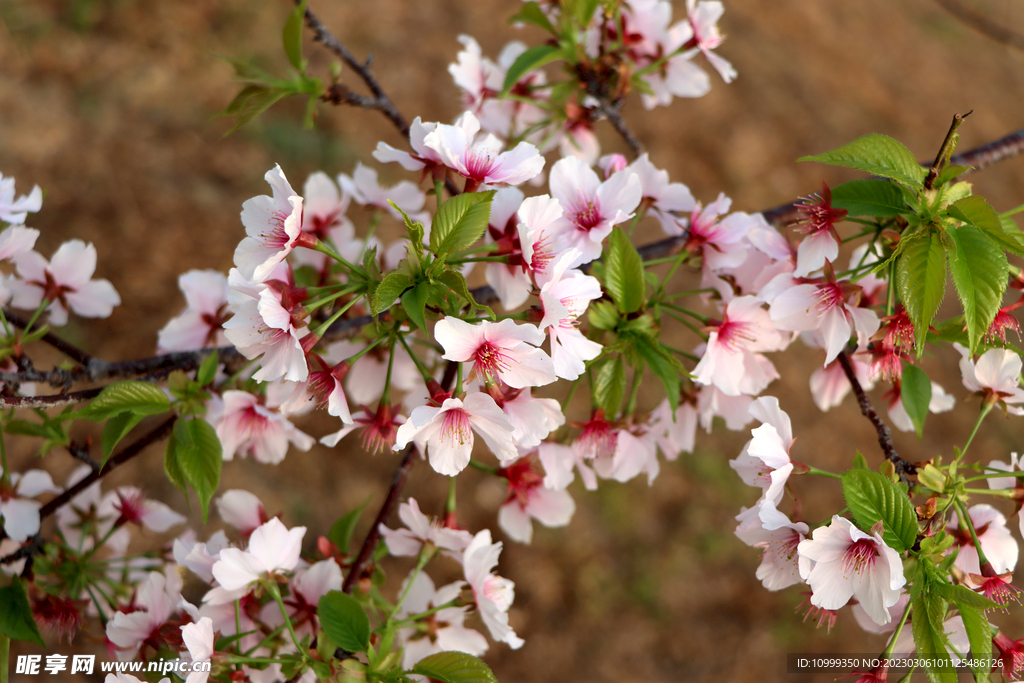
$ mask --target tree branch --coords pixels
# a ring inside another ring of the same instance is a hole
[[[644,146],[636,137],[628,127],[625,122],[621,114],[623,100],[616,104],[603,103],[596,110],[603,115],[604,115],[627,144],[636,158],[644,153]]]
[[[46,332],[41,339],[81,365],[86,365],[93,360],[93,356],[64,340],[50,332]],[[29,321],[21,316],[12,312],[8,309],[4,309],[4,314],[9,322],[21,329],[26,329]]]
[[[1024,51],[1024,36],[996,22],[981,14],[963,6],[955,0],[936,0],[941,6],[960,21],[986,36],[1002,44],[1019,49]]]

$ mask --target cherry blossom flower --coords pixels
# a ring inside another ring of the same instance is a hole
[[[7,285],[13,295],[10,305],[24,309],[37,309],[44,299],[50,302],[46,309],[49,314],[49,323],[53,326],[62,326],[67,323],[69,311],[88,318],[105,318],[110,316],[114,307],[120,305],[121,299],[111,283],[105,279],[91,280],[96,268],[97,254],[95,246],[76,239],[62,243],[49,262],[37,252],[31,250],[16,257],[17,278],[8,281]]]
[[[647,428],[654,434],[659,448],[666,459],[670,461],[676,460],[681,452],[692,453],[694,448],[698,416],[691,396],[683,399],[673,413],[667,397],[651,413]]]
[[[377,170],[358,162],[351,177],[345,174],[338,175],[338,182],[343,191],[352,197],[354,201],[363,206],[371,206],[386,210],[398,220],[402,220],[401,213],[389,204],[389,200],[407,213],[415,220],[429,224],[429,214],[420,214],[426,199],[424,194],[413,182],[403,181],[391,187],[384,187],[379,184]]]
[[[767,530],[775,530],[777,520],[771,515],[781,501],[788,478],[794,470],[794,464],[790,458],[789,451],[794,441],[790,419],[786,413],[780,409],[778,399],[774,397],[761,397],[751,404],[749,413],[764,424],[751,431],[752,438],[746,445],[740,455],[728,463],[748,485],[762,487],[764,504],[761,508],[761,519]]]
[[[35,213],[41,209],[42,201],[42,190],[37,184],[28,195],[23,195],[15,199],[15,179],[9,176],[6,178],[0,173],[0,220],[13,225],[23,224],[28,213]]]
[[[811,538],[798,543],[801,576],[812,588],[811,604],[817,607],[834,611],[847,604],[855,596],[870,618],[881,625],[891,620],[888,608],[896,603],[906,582],[902,562],[898,554],[882,540],[880,528],[869,534],[863,532],[847,519],[834,515],[829,526],[815,529]]]
[[[209,662],[214,656],[214,632],[212,620],[208,617],[202,617],[196,622],[181,626],[182,639],[187,649],[191,662]],[[191,670],[184,683],[206,683],[210,675],[209,671]]]
[[[310,175],[305,182],[303,189],[304,203],[302,217],[302,230],[307,233],[321,240],[327,239],[335,228],[352,225],[345,215],[351,199],[349,195],[340,193],[337,185],[325,172],[317,171]]]
[[[295,570],[299,563],[302,539],[306,531],[306,527],[296,527],[289,530],[275,517],[255,530],[250,537],[247,551],[229,547],[221,550],[219,560],[213,565],[212,573],[225,593],[217,595],[213,590],[204,597],[204,602],[215,604],[222,603],[231,594],[230,602],[244,594],[249,586],[265,577]]]
[[[992,506],[985,504],[970,506],[968,513],[987,560],[996,574],[1003,574],[1014,571],[1018,557],[1018,546],[1006,525],[1006,517]],[[978,553],[968,530],[960,527],[957,514],[953,512],[947,524],[946,531],[956,539],[959,550],[954,566],[968,574],[982,574]]]
[[[544,335],[536,326],[529,324],[519,324],[509,319],[494,323],[487,321],[470,324],[449,315],[435,324],[434,337],[445,348],[444,360],[473,363],[468,376],[470,381],[477,377],[487,382],[492,382],[498,379],[514,388],[541,386],[554,382],[556,378],[552,359],[545,352],[535,347],[543,343]]]
[[[544,277],[548,272],[556,255],[562,250],[559,235],[563,222],[563,209],[560,202],[547,195],[527,198],[523,201],[517,213],[520,222],[518,226],[524,269],[536,279]]]
[[[403,645],[402,668],[410,669],[423,658],[439,652],[456,651],[479,656],[485,653],[488,647],[485,637],[478,632],[463,625],[468,606],[453,606],[444,608],[398,631]],[[436,589],[433,582],[426,573],[420,572],[413,578],[397,615],[401,620],[437,608],[458,598],[465,582],[458,581]]]
[[[895,385],[892,391],[885,394],[889,399],[888,415],[894,426],[902,431],[909,432],[915,429],[912,421],[903,404],[900,385]],[[931,397],[928,407],[929,412],[934,413],[948,412],[953,409],[956,399],[935,382],[931,382]]]
[[[780,376],[772,363],[759,352],[782,350],[789,341],[772,324],[767,310],[762,308],[762,302],[751,296],[743,296],[731,300],[726,306],[721,323],[711,326],[706,349],[693,373],[696,381],[701,384],[714,384],[725,394],[733,396],[740,394],[757,395],[772,381]]]
[[[503,307],[507,310],[516,309],[527,301],[531,290],[531,282],[525,272],[519,230],[518,211],[523,202],[523,194],[518,188],[506,187],[498,190],[492,202],[487,235],[497,248],[491,253],[496,256],[507,256],[508,263],[488,263],[485,272],[486,281],[495,291]]]
[[[499,509],[498,518],[499,527],[513,540],[527,544],[531,542],[533,533],[532,518],[545,526],[554,528],[568,525],[575,510],[575,504],[569,493],[563,489],[550,489],[543,485],[544,475],[539,471],[537,459],[531,456],[519,460],[508,466],[499,469],[498,474],[508,480],[508,492],[505,501]]]
[[[733,66],[726,60],[712,51],[721,45],[725,38],[716,25],[724,12],[724,4],[718,1],[707,1],[687,0],[687,14],[693,30],[693,38],[690,44],[694,44],[702,53],[715,70],[719,73],[725,83],[730,83],[736,78],[737,73]]]
[[[116,516],[115,525],[133,523],[155,532],[162,533],[187,521],[184,516],[176,512],[164,503],[147,498],[140,489],[130,486],[122,486],[107,494],[100,503],[99,512],[101,516]]]
[[[177,610],[181,597],[182,579],[178,573],[169,568],[166,573],[156,572],[149,573],[146,580],[138,590],[132,605],[133,610],[128,613],[117,611],[106,625],[106,635],[109,641],[119,648],[118,657],[122,659],[135,659],[141,646],[146,645],[157,647],[166,639],[160,632]]]
[[[1002,666],[1002,672],[1005,680],[1012,680],[1018,678],[1024,671],[1024,639],[1013,641],[1002,632],[998,632],[993,638],[993,643],[998,649]]]
[[[270,519],[260,499],[250,492],[238,489],[232,489],[225,492],[213,501],[219,515],[223,521],[237,529],[243,537],[249,537],[254,530],[266,523]]]
[[[0,261],[10,261],[23,254],[30,252],[34,247],[40,232],[35,229],[17,225],[12,225],[0,233]]]
[[[825,366],[816,368],[812,373],[809,380],[811,393],[817,407],[824,412],[840,404],[849,393],[852,387],[841,365],[837,360]],[[870,366],[852,355],[850,359],[855,375],[863,388],[867,391],[873,390],[874,384]]]
[[[760,520],[760,514],[745,515],[749,511],[745,510],[736,518],[742,522],[734,532],[739,539],[750,546],[762,549],[762,560],[756,572],[756,578],[762,581],[765,588],[770,591],[776,591],[801,582],[797,558],[797,546],[805,539],[809,529],[807,524],[800,522],[794,523],[787,518],[784,523],[771,530],[766,529]]]
[[[593,300],[601,298],[602,290],[598,280],[568,266],[579,259],[579,251],[571,249],[561,255],[540,291],[540,298],[544,314],[539,328],[548,332],[551,339],[551,349],[555,375],[563,379],[576,380],[585,370],[585,361],[594,360],[604,348],[598,343],[587,339],[579,330],[579,319]]]
[[[601,255],[603,241],[611,232],[614,226],[631,218],[642,197],[642,189],[638,175],[628,169],[616,173],[603,183],[594,170],[576,157],[568,157],[560,160],[552,167],[549,183],[553,196],[558,199],[563,209],[563,222],[559,237],[561,249],[576,247],[581,253],[578,260],[573,266],[589,262]]]
[[[250,296],[242,290],[243,285],[233,284],[239,303],[231,305],[235,315],[223,325],[226,337],[249,360],[262,356],[260,368],[252,377],[258,381],[265,382],[283,378],[290,381],[303,382],[307,379],[309,371],[302,342],[307,330],[303,321],[296,321],[291,310],[299,311],[299,303],[292,300],[286,285],[258,286],[256,296]]]
[[[502,542],[492,543],[491,532],[485,529],[475,535],[472,541],[463,554],[463,564],[466,580],[472,589],[478,611],[492,637],[497,641],[506,643],[513,649],[518,649],[525,643],[508,624],[508,610],[514,600],[514,583],[494,573],[502,547]]]
[[[393,530],[381,524],[380,532],[388,548],[389,553],[394,556],[418,556],[424,545],[429,544],[439,549],[456,555],[462,553],[469,545],[473,537],[467,531],[445,527],[441,521],[421,513],[417,500],[410,498],[408,502],[400,504],[398,513],[399,517],[406,527]]]
[[[337,432],[325,436],[320,439],[320,443],[333,448],[346,436],[357,429],[362,430],[362,443],[364,450],[373,454],[392,449],[396,440],[398,427],[406,422],[406,418],[401,415],[393,414],[392,405],[382,402],[374,413],[363,405],[353,416],[353,423],[345,426]]]
[[[235,249],[234,262],[240,273],[248,279],[261,282],[267,279],[277,264],[283,261],[295,247],[313,248],[316,244],[316,239],[302,230],[303,220],[303,199],[292,189],[279,165],[265,174],[265,180],[271,185],[273,196],[262,195],[250,199],[243,203],[241,218],[247,234]]]
[[[45,493],[60,493],[61,489],[55,486],[49,473],[43,470],[33,469],[23,473],[11,472],[9,490],[0,480],[0,514],[3,518],[3,530],[6,536],[20,543],[35,535],[40,530],[40,519],[39,510],[42,504],[30,499]],[[0,475],[4,472],[0,467]]]
[[[297,570],[295,575],[289,583],[289,595],[283,598],[285,609],[295,631],[301,637],[307,635],[311,637],[319,630],[317,624],[317,609],[320,598],[332,590],[341,590],[343,583],[342,571],[335,559],[330,558]],[[279,607],[274,601],[265,604],[261,613],[261,621],[273,627],[284,626],[284,617]]]
[[[802,217],[798,231],[808,234],[800,243],[797,250],[797,267],[793,273],[793,277],[806,277],[824,267],[826,261],[834,261],[838,255],[841,239],[835,229],[835,223],[842,221],[848,213],[845,209],[833,209],[831,203],[831,191],[823,181],[821,194],[812,196],[800,204],[797,208]]]
[[[225,346],[228,342],[223,327],[228,318],[228,280],[221,272],[210,270],[191,270],[178,277],[178,286],[185,296],[187,306],[185,310],[166,324],[158,333],[158,348],[160,353],[179,351],[189,351],[203,348]]]
[[[408,421],[399,428],[394,450],[398,451],[414,440],[424,445],[431,465],[438,473],[454,476],[463,470],[469,463],[474,443],[473,431],[479,433],[488,447],[500,461],[511,460],[518,456],[511,434],[515,430],[492,397],[484,393],[471,393],[463,400],[452,398],[446,399],[440,407],[422,406],[412,411]]]
[[[1011,350],[994,348],[987,351],[978,359],[977,363],[973,362],[969,350],[957,343],[953,343],[954,348],[961,354],[960,367],[963,385],[970,391],[981,394],[986,403],[1002,403],[1008,411],[1016,415],[1024,414],[1024,408],[1013,404],[1024,403],[1024,392],[1019,385],[1019,378],[1022,367],[1021,357]]]
[[[650,434],[643,428],[637,425],[635,433],[629,429],[619,429],[614,431],[614,450],[610,453],[606,452],[595,457],[590,463],[597,475],[603,478],[623,482],[629,481],[642,473],[646,473],[649,486],[659,473],[660,467],[657,457],[656,445]]]
[[[224,392],[222,405],[208,411],[207,418],[214,426],[222,445],[224,460],[232,460],[236,454],[242,457],[251,454],[254,459],[265,464],[277,464],[284,459],[290,443],[301,450],[309,450],[316,441],[312,437],[300,431],[284,416],[261,404],[259,397],[247,392],[231,390]]]
[[[436,151],[428,147],[424,143],[426,136],[435,130],[437,123],[423,123],[420,117],[416,117],[410,126],[409,140],[413,153],[405,152],[380,141],[373,154],[374,158],[383,163],[397,162],[405,169],[409,171],[423,170],[428,171],[434,167],[443,165],[441,158]]]
[[[111,532],[117,517],[111,505],[106,508],[106,515],[101,512],[103,497],[100,482],[96,481],[72,498],[69,504],[61,507],[57,511],[57,525],[68,546],[80,552],[86,552],[94,548],[96,540],[106,539],[104,545],[114,556],[121,556],[126,549],[130,540],[130,531],[124,527]],[[86,464],[74,469],[66,481],[65,488],[69,489],[77,484],[92,472],[92,468]]]
[[[712,386],[701,386],[697,394],[697,409],[700,425],[710,434],[714,417],[722,417],[728,430],[741,431],[753,418],[749,411],[754,398],[746,395],[728,396],[716,387]]]
[[[510,390],[500,397],[500,406],[513,428],[512,438],[519,447],[528,449],[538,446],[551,432],[564,424],[565,418],[561,405],[554,399],[532,397],[530,388],[519,390]]]
[[[574,471],[578,470],[586,490],[597,490],[597,479],[596,475],[587,463],[581,451],[574,447],[551,442],[542,442],[537,451],[538,457],[544,469],[544,487],[557,490],[564,489],[572,483],[575,477]]]
[[[495,185],[503,184],[518,185],[538,175],[544,167],[544,160],[535,146],[527,142],[520,142],[512,151],[502,152],[503,143],[491,133],[478,141],[473,140],[481,128],[479,122],[472,112],[465,112],[454,125],[438,124],[435,130],[426,135],[423,143],[438,154],[445,165],[467,178],[467,191],[473,191],[482,184]]]
[[[658,219],[666,234],[673,236],[683,234],[683,229],[673,212],[691,212],[696,206],[696,202],[688,187],[681,183],[671,183],[667,171],[656,168],[649,158],[646,152],[628,166],[637,176],[640,181],[642,190],[642,201],[649,204],[649,213]]]
[[[219,558],[219,551],[230,545],[226,534],[222,531],[215,532],[205,543],[197,542],[194,537],[194,532],[190,531],[174,541],[172,547],[174,561],[179,565],[186,568],[206,583],[213,582],[212,566]]]

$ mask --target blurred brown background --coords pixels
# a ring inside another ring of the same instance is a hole
[[[262,175],[277,161],[297,188],[310,171],[347,172],[382,140],[400,146],[400,138],[378,114],[322,105],[315,132],[301,129],[301,103],[280,104],[254,124],[227,138],[228,120],[210,118],[238,92],[230,67],[215,55],[254,59],[272,72],[285,73],[280,34],[290,3],[246,0],[0,0],[0,173],[16,176],[21,193],[39,183],[46,191],[43,211],[28,221],[42,232],[37,248],[48,257],[65,238],[78,237],[98,244],[98,276],[112,280],[125,302],[108,321],[73,321],[60,332],[107,360],[151,355],[158,329],[185,304],[176,287],[177,274],[192,267],[226,270],[243,231],[238,215],[243,200],[268,191]],[[727,467],[747,436],[721,431],[699,436],[697,452],[665,467],[654,485],[605,483],[596,495],[574,487],[579,509],[568,529],[538,531],[532,548],[507,543],[499,569],[518,586],[511,622],[527,643],[519,653],[494,645],[486,657],[501,681],[811,681],[785,673],[786,651],[878,652],[885,641],[863,635],[845,610],[829,638],[793,612],[803,598],[795,588],[771,595],[753,577],[759,554],[732,537],[733,515],[757,498]],[[626,109],[627,119],[658,164],[705,202],[726,191],[739,211],[769,208],[852,176],[832,168],[793,161],[875,131],[897,137],[921,159],[933,157],[954,112],[975,111],[960,131],[964,150],[1024,127],[1024,53],[985,37],[958,21],[933,0],[838,2],[731,0],[720,26],[729,38],[718,52],[735,64],[740,78],[728,87],[713,73],[710,95],[647,113],[634,100]],[[492,58],[509,39],[538,40],[539,34],[504,25],[520,4],[513,0],[466,0],[434,2],[312,0],[311,7],[357,55],[374,55],[374,72],[407,118],[448,121],[460,111],[459,96],[446,71],[461,33],[473,34]],[[290,525],[308,525],[307,545],[341,513],[368,498],[378,506],[395,457],[369,458],[344,442],[341,449],[294,453],[274,469],[248,461],[226,463],[223,486],[252,489]],[[794,458],[825,468],[844,468],[858,448],[874,463],[881,458],[871,429],[850,400],[824,418],[810,401],[806,383],[817,356],[797,352],[775,359],[785,377],[769,388],[794,419]],[[976,414],[976,403],[932,421],[925,442],[897,433],[896,446],[909,460],[923,460],[963,443]],[[1024,202],[1024,160],[1017,159],[970,178],[999,211]],[[471,475],[461,487],[460,517],[474,530],[490,525],[504,490]],[[1024,450],[1021,423],[992,415],[971,449],[978,459],[1007,459],[1010,450]],[[183,511],[185,500],[162,479],[159,448],[110,477],[107,487],[147,477],[147,491]],[[1024,33],[1024,4],[1017,0],[959,0],[999,24]],[[808,520],[824,519],[839,505],[839,489],[826,480],[817,487],[799,481]],[[447,487],[428,467],[417,467],[409,489],[428,510],[438,511]],[[959,399],[965,399],[951,350],[925,359],[925,368]],[[306,40],[312,71],[326,77],[329,54]],[[71,459],[56,452],[44,463],[59,483],[72,467]],[[1023,636],[1020,617],[996,617],[1014,639]],[[315,417],[301,426],[318,437],[336,427]],[[601,127],[606,150],[626,150],[606,126]],[[400,179],[394,166],[381,170],[385,178]]]

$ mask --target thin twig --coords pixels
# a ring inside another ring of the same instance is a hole
[[[645,152],[643,145],[636,137],[628,127],[621,115],[622,102],[620,101],[617,105],[607,104],[603,104],[597,109],[599,113],[605,116],[619,134],[630,148],[634,155],[638,157]]]
[[[60,407],[90,400],[99,395],[103,387],[98,387],[79,391],[40,396],[0,396],[0,402],[5,406],[13,408],[47,408]],[[2,373],[8,375],[16,375],[19,373]]]
[[[93,356],[64,340],[49,332],[48,332],[41,337],[41,340],[55,348],[71,359],[82,365],[86,365],[93,360]],[[5,309],[4,313],[8,321],[21,329],[25,329],[29,321],[21,316]]]
[[[1016,32],[999,23],[993,21],[981,14],[965,7],[955,0],[936,0],[941,6],[958,19],[975,30],[1000,43],[1019,49],[1024,51],[1024,35]]]
[[[866,394],[857,377],[847,354],[843,351],[838,354],[837,358],[852,387],[862,414],[869,419],[877,433],[879,443],[887,460],[892,462],[898,475],[904,483],[910,483],[906,476],[916,474],[916,469],[914,465],[904,460],[898,455],[891,437],[891,432],[878,415]]]

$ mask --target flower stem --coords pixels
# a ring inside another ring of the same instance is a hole
[[[982,422],[987,415],[991,410],[993,404],[989,403],[982,404],[982,407],[979,416],[969,437],[960,454],[960,460],[965,455],[974,438],[977,433]]]
[[[302,656],[304,660],[308,658],[308,654],[304,651],[300,641],[295,633],[292,621],[286,609],[276,581],[272,577],[263,584],[267,587],[268,592],[272,595],[279,608],[290,636],[294,644],[298,651]]]
[[[477,460],[471,458],[468,465],[480,471],[497,476],[498,474],[498,468],[489,466],[484,464]]]
[[[807,473],[815,475],[823,476],[836,479],[842,479],[842,476],[836,473],[830,472],[811,466],[806,466],[808,469]]]
[[[954,502],[957,508],[960,526],[968,529],[978,556],[979,566],[983,566],[989,563],[984,553],[972,521],[964,504],[959,498],[954,498]]]
[[[318,241],[315,250],[322,253],[335,260],[352,273],[358,274],[365,279],[367,276],[366,272],[362,268],[351,263],[338,254],[326,244],[322,241]]]
[[[323,323],[316,328],[312,333],[318,338],[322,338],[325,333],[330,326],[339,319],[353,306],[359,301],[361,300],[361,297],[356,297],[348,302],[340,309],[333,314]]]
[[[891,658],[902,629],[904,627],[910,613],[912,603],[908,601],[901,618],[894,631],[885,649],[881,655],[882,660]]]

